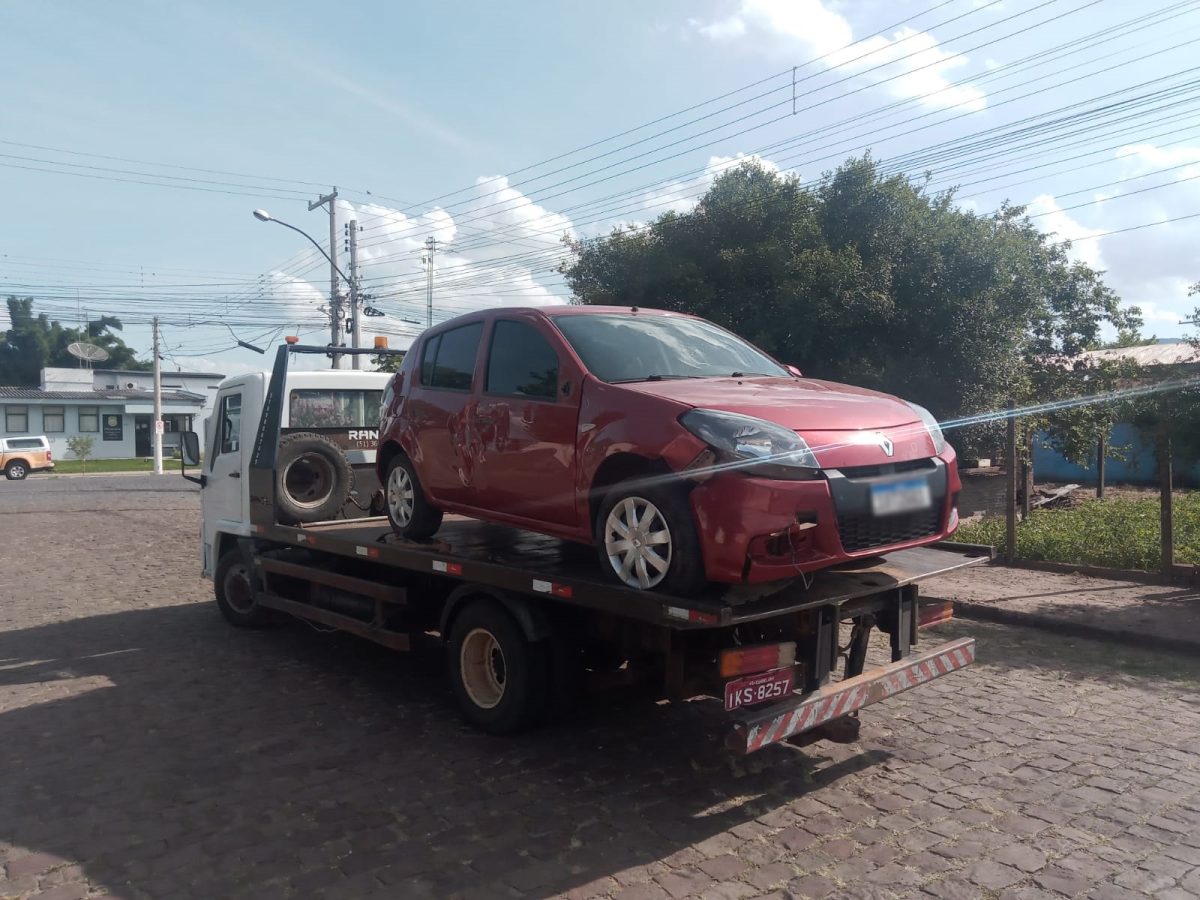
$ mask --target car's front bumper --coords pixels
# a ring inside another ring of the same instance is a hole
[[[810,481],[784,481],[724,472],[697,484],[690,494],[709,581],[759,583],[790,578],[842,562],[933,542],[947,537],[957,526],[956,500],[961,487],[953,450],[949,449],[920,468],[874,475],[857,470],[828,470]],[[883,482],[925,480],[932,500],[931,508],[890,516],[874,516],[871,511],[871,488]]]

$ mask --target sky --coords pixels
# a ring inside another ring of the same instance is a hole
[[[380,316],[364,319],[364,332],[405,347],[426,321],[425,241],[434,238],[434,322],[481,307],[565,302],[570,293],[557,269],[567,253],[561,239],[588,240],[620,224],[642,225],[668,209],[687,211],[718,172],[749,157],[808,181],[868,149],[886,170],[930,179],[931,189],[957,188],[956,203],[983,214],[1007,203],[1025,206],[1039,228],[1072,243],[1071,256],[1101,270],[1124,302],[1142,307],[1146,333],[1168,338],[1191,332],[1189,286],[1200,278],[1200,0],[855,0],[762,0],[496,4],[465,0],[450,4],[262,2],[0,2],[0,184],[9,212],[0,226],[0,293],[35,297],[35,309],[67,323],[112,313],[126,321],[125,340],[149,359],[151,315],[162,317],[166,367],[239,373],[269,362],[235,341],[272,346],[285,334],[328,343],[329,265],[300,234],[251,215],[259,207],[329,245],[329,215],[307,205],[337,186],[338,260],[347,269],[344,226],[357,222],[361,287]]]

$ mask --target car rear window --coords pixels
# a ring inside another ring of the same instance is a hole
[[[336,390],[313,389],[293,389],[290,394],[289,409],[289,427],[361,428],[374,427],[378,424],[378,416],[382,392],[378,390],[348,389]]]
[[[423,352],[421,371],[421,384],[431,387],[458,390],[470,390],[483,327],[482,323],[476,322],[440,334],[428,342]]]
[[[702,320],[683,317],[655,315],[576,315],[555,316],[554,321],[588,368],[596,377],[609,382],[634,381],[662,378],[717,377],[761,375],[789,377],[785,370],[756,348],[727,331]]]

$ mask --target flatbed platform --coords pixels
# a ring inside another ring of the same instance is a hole
[[[801,579],[757,585],[712,586],[707,592],[686,598],[628,589],[604,579],[591,549],[527,531],[449,515],[434,541],[407,542],[393,533],[385,517],[326,522],[306,526],[256,525],[256,536],[283,546],[302,546],[315,551],[365,560],[417,573],[474,583],[613,613],[678,629],[724,627],[788,614],[820,606],[838,605],[897,589],[932,576],[988,561],[991,553],[979,547],[945,545],[904,550],[823,570]]]

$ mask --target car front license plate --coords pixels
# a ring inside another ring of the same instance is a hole
[[[873,515],[882,516],[910,512],[929,508],[932,504],[930,489],[926,480],[913,480],[873,485],[871,491],[871,503]]]
[[[733,680],[725,684],[725,710],[730,711],[745,706],[755,705],[784,698],[794,690],[794,668],[786,668]]]

